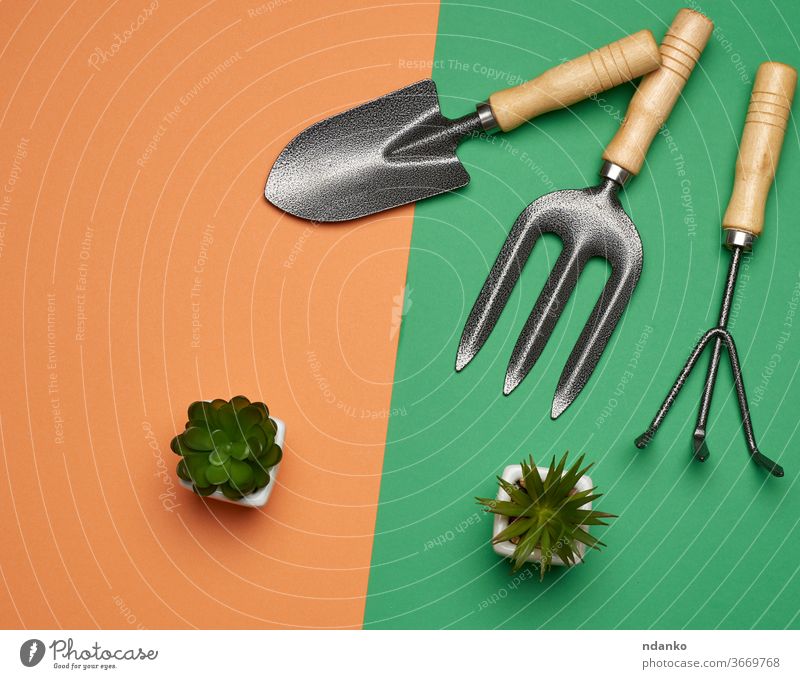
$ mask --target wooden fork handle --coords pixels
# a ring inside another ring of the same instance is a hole
[[[695,11],[684,8],[677,13],[660,46],[661,58],[661,67],[643,78],[637,91],[632,99],[621,127],[606,149],[602,158],[621,167],[634,175],[638,174],[642,167],[647,152],[655,136],[670,114],[688,78],[691,74],[713,30],[713,23],[705,16]]]

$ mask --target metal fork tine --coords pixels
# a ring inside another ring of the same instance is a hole
[[[574,249],[565,247],[556,262],[518,339],[507,368],[504,389],[504,394],[509,395],[525,378],[540,356],[556,325],[562,311],[574,289],[582,269],[585,263]]]
[[[536,211],[536,202],[533,202],[518,218],[508,236],[487,278],[466,322],[459,345],[456,360],[456,371],[461,371],[478,353],[493,330],[516,284],[535,243],[546,228],[536,228],[531,223],[532,216]]]
[[[638,280],[642,264],[642,244],[635,227],[622,208],[617,195],[620,184],[606,176],[601,184],[586,189],[556,191],[539,198],[521,214],[506,241],[484,285],[465,326],[458,352],[456,369],[461,370],[478,352],[492,331],[535,244],[542,233],[554,233],[562,242],[562,250],[518,338],[506,371],[504,392],[507,396],[522,382],[540,357],[549,339],[586,263],[593,257],[603,258],[611,265],[612,274],[581,335],[562,375],[552,413],[554,419],[570,404],[587,382]]]
[[[615,328],[629,301],[638,281],[641,271],[641,257],[638,264],[624,271],[614,270],[604,288],[566,363],[554,396],[551,412],[551,418],[556,419],[569,407],[582,390],[591,376],[613,333]]]

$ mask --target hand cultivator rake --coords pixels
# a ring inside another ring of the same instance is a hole
[[[705,439],[710,407],[720,362],[723,345],[728,350],[746,442],[752,460],[775,476],[783,477],[784,469],[759,451],[755,439],[736,346],[727,326],[742,254],[751,249],[754,239],[760,235],[763,228],[765,204],[778,162],[797,80],[797,73],[793,68],[777,62],[761,64],[754,84],[737,161],[733,192],[722,223],[725,236],[725,245],[731,250],[731,261],[723,295],[718,325],[706,332],[694,348],[668,395],[646,432],[636,439],[636,447],[643,448],[651,441],[706,346],[713,345],[693,439],[694,457],[703,462],[710,456]]]

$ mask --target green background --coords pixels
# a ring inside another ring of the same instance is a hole
[[[765,233],[743,266],[731,326],[741,354],[760,449],[786,466],[784,479],[771,478],[748,461],[727,362],[722,369],[713,404],[708,441],[712,456],[705,465],[691,461],[689,447],[705,369],[696,371],[653,444],[637,452],[632,441],[647,426],[698,335],[715,323],[729,255],[720,247],[720,222],[731,187],[737,147],[756,68],[767,59],[800,65],[800,48],[791,27],[800,27],[800,2],[708,1],[692,6],[714,19],[717,29],[667,124],[677,149],[660,136],[652,144],[644,171],[626,188],[621,201],[641,233],[645,254],[642,280],[593,377],[574,405],[556,422],[549,420],[550,403],[562,368],[608,274],[606,263],[595,260],[584,274],[538,364],[511,397],[501,395],[505,369],[517,336],[561,247],[556,238],[539,242],[490,340],[462,374],[453,372],[456,350],[464,322],[491,265],[517,215],[535,198],[552,190],[596,184],[602,150],[614,134],[634,88],[628,84],[565,111],[553,112],[511,133],[464,143],[457,152],[473,178],[468,188],[417,205],[408,270],[406,314],[402,325],[392,407],[403,414],[390,419],[365,620],[366,628],[797,628],[800,593],[800,510],[797,415],[800,327],[783,326],[800,278],[798,130],[791,120],[778,177],[768,204]],[[461,116],[491,92],[641,28],[651,28],[659,41],[681,3],[535,1],[495,2],[489,7],[442,1],[433,73],[446,116]],[[491,517],[478,513],[473,497],[495,495],[495,475],[530,453],[542,461],[567,449],[597,462],[590,474],[604,495],[597,507],[621,515],[610,527],[594,531],[609,546],[572,570],[555,569],[541,582],[529,570],[516,577],[490,547]],[[762,383],[772,360],[778,367]]]

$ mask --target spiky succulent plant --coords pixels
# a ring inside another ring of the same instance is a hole
[[[180,478],[191,483],[196,494],[207,496],[219,489],[229,499],[239,499],[266,486],[270,481],[269,471],[282,459],[282,450],[275,442],[277,427],[264,403],[258,402],[251,403],[245,396],[237,396],[229,400],[217,399],[210,402],[196,401],[189,406],[185,430],[171,441],[171,450],[182,457],[176,468]]]
[[[509,525],[491,539],[494,544],[510,541],[516,545],[512,558],[514,572],[522,567],[536,548],[541,551],[540,570],[541,579],[550,567],[555,554],[566,564],[571,566],[580,558],[579,543],[599,550],[604,544],[584,530],[584,526],[607,525],[603,519],[616,518],[615,515],[582,508],[585,504],[601,497],[594,487],[583,491],[576,490],[576,484],[592,465],[581,468],[585,456],[580,457],[566,470],[567,452],[557,464],[554,457],[543,480],[532,458],[521,463],[522,477],[518,483],[512,483],[498,476],[499,485],[510,496],[508,501],[486,498],[475,498],[487,511],[508,517]]]

